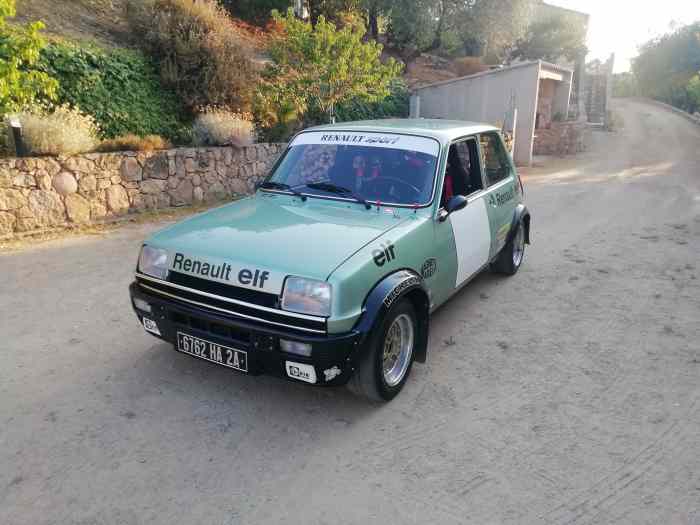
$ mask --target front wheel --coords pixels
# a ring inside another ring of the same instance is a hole
[[[519,269],[523,262],[525,249],[525,226],[523,221],[520,221],[517,226],[516,233],[504,247],[492,266],[494,271],[507,275],[514,275]]]
[[[396,304],[389,312],[376,333],[372,336],[370,347],[359,363],[358,367],[348,384],[349,389],[356,394],[374,401],[388,401],[394,398],[402,389],[410,373],[413,361],[415,345],[418,338],[418,328],[415,311],[410,301],[404,299]]]

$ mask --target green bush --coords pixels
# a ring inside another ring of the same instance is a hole
[[[700,112],[700,72],[691,78],[686,87],[686,90],[689,102],[688,108],[687,108],[689,112]]]
[[[392,82],[390,89],[390,94],[382,100],[375,102],[371,102],[358,98],[353,99],[336,107],[336,117],[338,121],[347,121],[390,118],[406,118],[409,114],[409,106],[410,96],[405,83],[398,79]]]
[[[195,111],[200,107],[211,106],[227,107],[238,112],[248,110],[256,78],[256,72],[237,36],[237,31],[226,11],[214,0],[129,0],[127,13],[130,24],[148,52],[159,64],[161,78],[164,83],[175,90],[190,110]]]
[[[60,103],[68,103],[93,116],[101,128],[103,137],[110,138],[131,133],[143,136],[153,134],[164,136],[172,140],[179,141],[187,125],[183,120],[185,113],[175,93],[162,87],[155,67],[138,51],[119,49],[107,51],[64,43],[49,44],[42,52],[41,68],[59,81],[58,98]]]
[[[389,97],[391,84],[400,75],[403,64],[391,58],[383,62],[381,58],[382,46],[373,41],[364,41],[365,28],[360,24],[350,24],[340,29],[320,16],[315,26],[296,18],[290,8],[284,16],[274,12],[273,16],[278,28],[272,40],[268,51],[272,60],[263,73],[256,97],[254,109],[256,120],[266,138],[278,136],[292,131],[302,123],[317,120],[319,115],[328,115],[343,104],[364,101],[368,104],[379,103]]]
[[[15,17],[15,0],[0,0],[0,116],[8,112],[21,110],[36,103],[40,99],[54,99],[57,86],[56,81],[44,72],[37,69],[39,54],[45,43],[39,33],[44,27],[42,22],[34,22],[25,26],[19,25],[8,25],[5,19],[9,17]]]

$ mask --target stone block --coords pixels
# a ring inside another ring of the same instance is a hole
[[[65,197],[65,204],[68,217],[71,222],[84,224],[90,221],[91,213],[91,209],[90,202],[79,194],[70,194]]]
[[[132,157],[125,157],[121,164],[120,170],[121,176],[124,180],[129,181],[138,181],[142,180],[142,169],[136,158]]]
[[[168,192],[171,198],[171,204],[175,206],[180,206],[190,204],[193,202],[193,193],[194,187],[189,179],[185,179],[180,182],[177,188]]]
[[[0,168],[0,188],[5,188],[12,187],[13,183],[13,177],[11,173],[8,169],[4,168]]]
[[[148,179],[140,183],[140,188],[142,193],[147,194],[157,194],[162,192],[166,190],[167,185],[167,181],[163,180]]]
[[[37,186],[36,181],[33,176],[27,173],[19,172],[21,173],[15,173],[13,177],[12,183],[14,186],[31,188]]]
[[[92,173],[82,176],[78,184],[79,192],[85,195],[92,195],[97,190],[98,184],[97,178]]]
[[[6,235],[14,233],[17,220],[14,214],[8,212],[0,211],[0,235]]]
[[[144,167],[144,178],[166,180],[169,176],[169,163],[167,154],[161,153],[157,153],[145,160]]]
[[[200,203],[203,201],[204,197],[204,192],[202,188],[200,187],[195,187],[193,190],[193,201],[196,203]]]
[[[155,196],[156,200],[156,207],[159,208],[166,208],[171,206],[171,200],[170,196],[166,193],[161,193]]]
[[[44,190],[50,190],[52,186],[52,177],[47,170],[41,169],[36,172],[34,176],[37,183],[38,188]]]
[[[13,189],[0,189],[0,211],[8,211],[17,210],[23,207],[27,204],[27,200],[23,194],[19,190]]]
[[[125,213],[129,207],[129,202],[128,195],[125,188],[119,185],[113,185],[106,189],[106,202],[108,210],[116,214]]]
[[[28,207],[32,214],[39,224],[50,226],[64,224],[66,220],[65,209],[64,203],[58,193],[53,191],[41,190],[34,190],[30,192],[28,199]]]

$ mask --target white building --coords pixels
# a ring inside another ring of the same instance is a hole
[[[567,119],[574,71],[570,69],[541,61],[531,61],[491,70],[464,77],[448,80],[417,88],[414,92],[411,102],[411,117],[455,119],[489,123],[496,125],[505,124],[506,130],[515,132],[513,158],[518,165],[530,165],[532,161],[534,137],[537,129],[549,127],[552,120]],[[513,108],[517,110],[514,129],[512,123]]]

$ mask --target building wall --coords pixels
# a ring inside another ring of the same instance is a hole
[[[225,147],[215,148],[187,148],[150,152],[126,152],[78,155],[69,157],[0,159],[0,239],[19,233],[37,231],[74,224],[88,224],[139,211],[227,199],[236,194],[244,194],[252,192],[257,181],[264,177],[283,149],[285,144],[258,144],[242,148]]]
[[[513,100],[518,111],[513,158],[518,165],[530,165],[532,158],[532,143],[535,126],[540,63],[534,62],[504,69],[482,73],[417,89],[415,93],[420,97],[420,116],[427,118],[439,118],[463,120],[495,124],[503,123],[508,116]]]
[[[574,70],[573,81],[573,89],[571,95],[572,109],[575,115],[578,116],[583,114],[585,120],[584,87],[584,81],[586,74],[585,68],[586,58],[586,51],[584,51],[572,62],[566,59],[566,57],[558,57],[555,62],[568,68]],[[548,4],[540,0],[536,5],[531,22],[538,21],[542,21],[557,17],[563,16],[571,23],[579,27],[581,31],[587,35],[591,16],[585,13]]]

